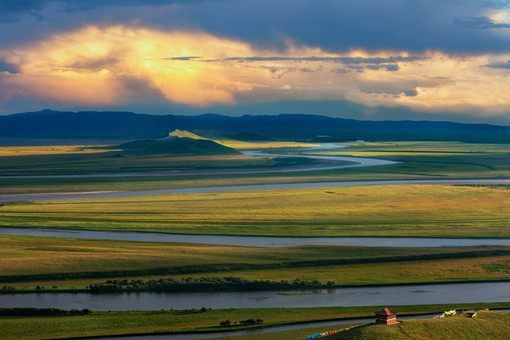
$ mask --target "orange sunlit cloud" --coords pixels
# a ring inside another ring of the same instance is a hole
[[[495,62],[506,62],[510,56],[457,56],[434,52],[412,55],[404,51],[381,51],[374,53],[358,50],[340,54],[327,52],[318,48],[288,43],[285,50],[272,50],[257,48],[247,43],[214,36],[203,32],[165,31],[120,25],[107,27],[89,26],[76,31],[59,34],[34,44],[21,46],[15,49],[0,51],[0,58],[17,68],[18,73],[0,73],[0,83],[11,90],[0,99],[5,101],[7,96],[18,94],[40,98],[50,102],[97,105],[113,105],[130,101],[163,98],[171,102],[202,107],[220,104],[234,104],[239,101],[270,101],[296,99],[324,99],[333,100],[346,99],[369,105],[404,105],[430,111],[446,109],[456,111],[468,108],[484,107],[489,112],[507,111],[510,106],[510,71],[485,66]]]

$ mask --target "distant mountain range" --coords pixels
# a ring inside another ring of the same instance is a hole
[[[195,116],[137,114],[130,112],[65,112],[45,110],[37,112],[0,116],[0,137],[49,138],[97,138],[126,139],[159,138],[167,136],[169,132],[178,129],[190,131],[203,136],[214,136],[244,134],[255,134],[278,139],[294,139],[320,141],[337,141],[362,140],[376,141],[405,140],[456,141],[478,142],[510,143],[510,127],[484,124],[465,124],[450,122],[418,121],[363,121],[302,114],[260,115],[247,115],[239,117],[224,116],[216,114],[207,114]]]

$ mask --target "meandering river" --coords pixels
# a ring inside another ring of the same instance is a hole
[[[208,175],[250,174],[253,173],[296,172],[316,170],[330,170],[355,167],[365,167],[395,164],[399,162],[372,158],[368,158],[345,156],[328,156],[309,154],[291,155],[271,153],[272,152],[257,150],[240,151],[246,156],[259,157],[278,157],[307,158],[328,161],[326,165],[312,165],[296,167],[265,169],[222,170],[182,170],[170,171],[148,172],[111,173],[89,174],[63,175],[24,175],[0,176],[1,179],[19,178],[24,179],[69,178],[120,177],[138,177],[171,176]],[[301,151],[311,151],[337,149],[347,147],[347,146],[334,143],[325,143],[315,147],[303,148],[295,148]]]
[[[319,182],[299,183],[286,183],[250,185],[203,187],[191,188],[133,191],[105,192],[57,193],[13,194],[0,195],[0,202],[15,201],[35,201],[65,199],[98,198],[108,198],[164,194],[200,193],[215,192],[264,190],[300,189],[331,187],[344,187],[376,185],[421,184],[510,184],[510,179],[462,179],[438,180],[431,179],[427,180],[392,180],[358,181]],[[328,170],[357,167],[368,167],[395,164],[399,162],[370,158],[335,156],[326,156],[309,154],[291,155],[283,155],[271,153],[267,151],[253,150],[255,151],[243,151],[246,156],[257,156],[302,157],[329,161],[327,165],[309,166],[293,168],[260,170],[220,171],[205,171],[141,173],[95,174],[71,175],[44,175],[22,176],[0,176],[0,178],[76,178],[99,177],[119,177],[136,176],[140,177],[161,176],[183,176],[201,174],[205,175],[210,174],[232,174],[288,172]],[[316,147],[299,149],[303,151],[313,151],[347,147],[333,143],[327,143]]]

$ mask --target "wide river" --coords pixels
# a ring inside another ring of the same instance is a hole
[[[146,310],[206,308],[220,309],[231,308],[317,307],[338,306],[368,306],[459,303],[470,302],[510,302],[510,282],[491,282],[483,283],[436,284],[325,289],[301,291],[304,294],[282,294],[276,291],[240,292],[173,293],[148,292],[130,293],[100,294],[78,293],[34,293],[1,295],[1,301],[2,307],[27,307],[77,309],[88,308],[92,310],[116,311],[129,310]]]

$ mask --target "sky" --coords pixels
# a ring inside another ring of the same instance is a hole
[[[367,119],[447,120],[510,125],[510,2],[506,0],[176,0],[0,0],[0,114],[34,111],[46,108],[71,111],[86,110],[120,110],[156,114],[198,114],[211,112],[230,115],[294,113],[322,114],[337,117]]]

